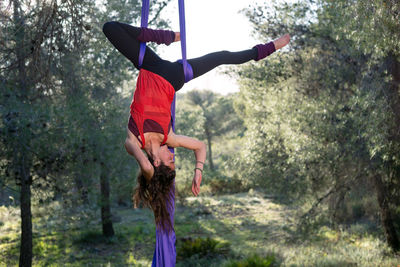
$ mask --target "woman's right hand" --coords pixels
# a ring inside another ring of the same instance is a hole
[[[194,138],[189,137],[181,135],[175,135],[171,129],[170,133],[169,133],[167,141],[167,145],[173,147],[183,147],[194,151],[195,157],[196,158],[195,173],[192,184],[192,191],[195,196],[199,195],[200,190],[200,186],[202,177],[202,173],[201,171],[205,167],[203,166],[206,159],[206,147],[205,143]]]
[[[196,169],[195,170],[195,174],[192,183],[192,192],[196,197],[199,194],[200,190],[200,186],[202,178],[202,172],[200,170]]]

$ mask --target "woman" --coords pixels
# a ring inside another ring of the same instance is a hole
[[[131,105],[131,116],[129,120],[125,146],[128,153],[135,157],[140,166],[141,172],[138,178],[138,185],[135,196],[135,205],[142,201],[145,205],[152,208],[155,214],[156,222],[164,224],[168,217],[168,213],[165,207],[165,200],[168,195],[170,187],[175,176],[175,168],[173,154],[169,152],[168,147],[184,147],[194,151],[196,159],[195,172],[192,184],[192,192],[196,197],[199,193],[203,167],[206,157],[206,147],[204,143],[193,138],[174,134],[170,126],[171,117],[170,108],[175,92],[181,89],[184,84],[183,66],[178,62],[170,62],[162,59],[147,46],[142,65],[139,69],[138,62],[140,42],[153,42],[169,44],[180,40],[180,34],[170,31],[141,28],[118,22],[106,22],[103,27],[103,31],[111,43],[140,70],[133,101]],[[275,41],[255,46],[251,49],[238,52],[222,51],[206,55],[202,57],[188,60],[193,70],[193,79],[222,64],[240,64],[253,60],[260,60],[286,45],[290,39],[289,35],[285,35]],[[141,149],[145,150],[147,157],[142,153]]]

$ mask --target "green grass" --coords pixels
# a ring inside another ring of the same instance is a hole
[[[223,243],[219,241],[206,237],[208,238],[202,238],[190,239],[183,241],[181,245],[177,248],[177,259],[187,259],[196,256],[200,258],[206,258],[204,257],[213,258],[220,255],[225,257],[229,253],[230,249],[229,247],[229,243]]]
[[[364,223],[355,224],[339,231],[320,225],[311,232],[301,232],[296,229],[297,208],[277,203],[260,192],[253,192],[209,197],[187,197],[184,205],[176,205],[175,228],[177,239],[177,265],[186,267],[195,266],[314,266],[370,266],[395,267],[400,264],[400,257],[392,254],[384,241],[382,235],[375,226]],[[55,204],[48,207],[41,207],[40,212],[34,213],[33,266],[150,266],[155,244],[155,231],[152,212],[145,210],[134,210],[130,208],[112,207],[113,214],[123,218],[120,222],[114,224],[115,236],[109,239],[102,236],[98,218],[94,217],[84,221],[79,221],[79,214],[75,214],[73,220],[62,219],[62,209]],[[18,266],[19,250],[19,231],[20,222],[18,209],[0,207],[0,221],[4,223],[0,228],[0,266]],[[80,212],[85,213],[84,208]]]
[[[268,267],[279,266],[279,262],[277,260],[275,255],[270,255],[263,257],[260,256],[255,254],[244,259],[240,260],[231,260],[223,266],[226,267]]]

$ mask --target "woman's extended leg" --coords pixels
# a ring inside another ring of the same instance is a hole
[[[140,47],[140,41],[137,39],[141,31],[141,28],[135,27],[128,24],[113,21],[105,23],[103,27],[103,31],[106,36],[109,40],[118,50],[120,52],[132,62],[137,69],[138,67],[138,59]],[[143,61],[142,67],[146,68],[146,66],[154,64],[162,60],[154,51],[147,47],[145,55]]]
[[[187,60],[192,67],[193,71],[193,79],[200,76],[220,65],[225,64],[242,64],[247,62],[253,59],[256,59],[257,55],[257,48],[237,52],[221,51],[208,54],[198,58]]]
[[[290,39],[290,35],[285,35],[277,39],[272,42],[265,44],[258,45],[250,49],[238,52],[222,51],[208,54],[204,56],[197,58],[188,60],[189,64],[192,66],[194,78],[198,77],[220,65],[225,64],[242,64],[247,62],[251,60],[255,60],[257,61],[266,57],[284,46],[288,43]]]

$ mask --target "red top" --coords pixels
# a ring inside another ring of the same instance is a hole
[[[149,132],[160,133],[164,135],[164,131],[160,124],[153,120],[148,119],[144,121],[143,128],[143,133]],[[133,116],[130,116],[128,124],[128,128],[136,137],[140,143],[140,146],[142,146],[142,142],[140,137],[139,139],[140,133],[136,124],[132,117]],[[168,132],[169,132],[171,127],[171,123],[170,121],[168,128]]]
[[[145,148],[145,141],[143,129],[144,121],[148,119],[156,121],[162,127],[164,134],[164,138],[162,145],[167,141],[168,133],[168,127],[171,120],[171,106],[174,97],[175,91],[172,85],[162,77],[144,69],[140,69],[137,81],[136,88],[131,106],[131,115],[137,126],[142,140],[142,148]]]

